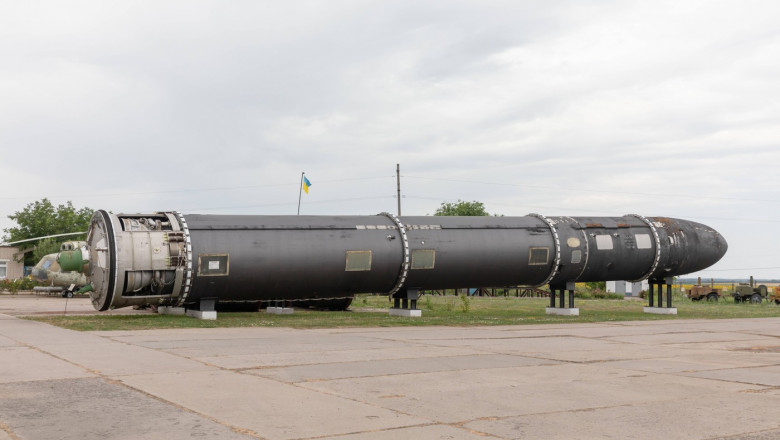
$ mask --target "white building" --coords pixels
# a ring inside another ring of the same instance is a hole
[[[650,286],[646,280],[640,282],[620,281],[606,281],[606,292],[611,293],[623,294],[626,296],[638,297],[640,292],[643,290],[648,291]]]
[[[8,279],[12,280],[20,278],[24,276],[24,266],[22,260],[21,262],[22,256],[18,247],[8,246],[0,246],[0,280]]]

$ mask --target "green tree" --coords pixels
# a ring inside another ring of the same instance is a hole
[[[489,216],[490,214],[486,211],[483,203],[477,201],[467,202],[459,199],[456,203],[451,203],[443,202],[433,215],[438,216]]]
[[[17,227],[3,229],[5,233],[4,241],[12,242],[51,235],[83,231],[88,229],[93,210],[89,208],[76,209],[70,201],[63,205],[54,206],[46,197],[27,205],[24,209],[7,217],[16,222]],[[26,253],[25,258],[25,265],[34,265],[36,261],[33,253]],[[62,240],[85,240],[85,236],[78,236],[68,237]],[[41,240],[25,244],[31,246],[36,246]]]

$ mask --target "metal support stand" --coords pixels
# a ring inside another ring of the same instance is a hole
[[[417,303],[419,296],[419,289],[415,288],[407,288],[405,287],[393,294],[394,305],[395,306],[389,309],[389,315],[392,316],[415,317],[421,317],[421,311],[417,309]]]
[[[293,314],[294,312],[293,307],[289,307],[288,301],[283,301],[275,300],[273,306],[269,305],[266,309],[266,313],[271,314],[283,315],[284,314]]]
[[[579,316],[579,309],[574,307],[574,296],[575,282],[568,282],[564,285],[560,285],[556,286],[550,285],[550,307],[546,308],[546,313],[551,314],[565,316]],[[569,306],[565,308],[566,292],[568,291]],[[556,292],[559,296],[559,307],[555,308],[556,300]]]
[[[199,319],[208,320],[217,320],[217,313],[215,309],[216,299],[212,298],[205,298],[200,300],[198,310],[190,309],[186,309],[186,315],[192,317]]]
[[[666,278],[649,280],[649,301],[648,306],[644,308],[644,313],[675,315],[677,314],[677,309],[672,307],[672,293],[673,277],[664,277]],[[664,307],[664,286],[666,286],[666,307]],[[655,298],[656,286],[658,295],[657,302],[657,307],[655,304]]]

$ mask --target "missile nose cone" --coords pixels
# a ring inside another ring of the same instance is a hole
[[[662,223],[662,228],[666,233],[669,243],[669,256],[664,270],[670,275],[680,275],[703,270],[717,263],[726,253],[728,245],[724,237],[714,229],[704,224],[686,220],[663,218],[656,218],[655,221]]]
[[[704,254],[702,259],[706,259],[706,267],[712,266],[720,260],[724,256],[728,249],[728,245],[724,237],[718,232],[704,225],[699,225],[703,228],[708,228],[711,232],[705,232],[701,238],[699,239],[710,245],[705,249],[709,252]]]

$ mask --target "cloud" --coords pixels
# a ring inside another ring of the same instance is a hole
[[[228,5],[214,1],[106,3],[84,2],[28,2],[0,5],[0,135],[0,172],[17,183],[0,196],[0,227],[8,227],[6,216],[41,198],[122,212],[172,209],[251,214],[295,213],[300,173],[305,170],[314,184],[302,211],[311,214],[368,214],[395,210],[395,164],[401,163],[405,214],[432,214],[442,201],[479,200],[491,211],[511,215],[527,214],[621,215],[628,212],[689,218],[729,230],[730,250],[721,267],[765,267],[765,262],[749,258],[755,237],[746,235],[744,218],[776,219],[779,179],[770,167],[779,160],[777,119],[780,112],[780,65],[776,60],[780,39],[774,20],[780,6],[764,1],[653,2],[608,0],[595,2],[455,1],[446,3],[421,1],[375,2],[347,1],[233,2]]]

